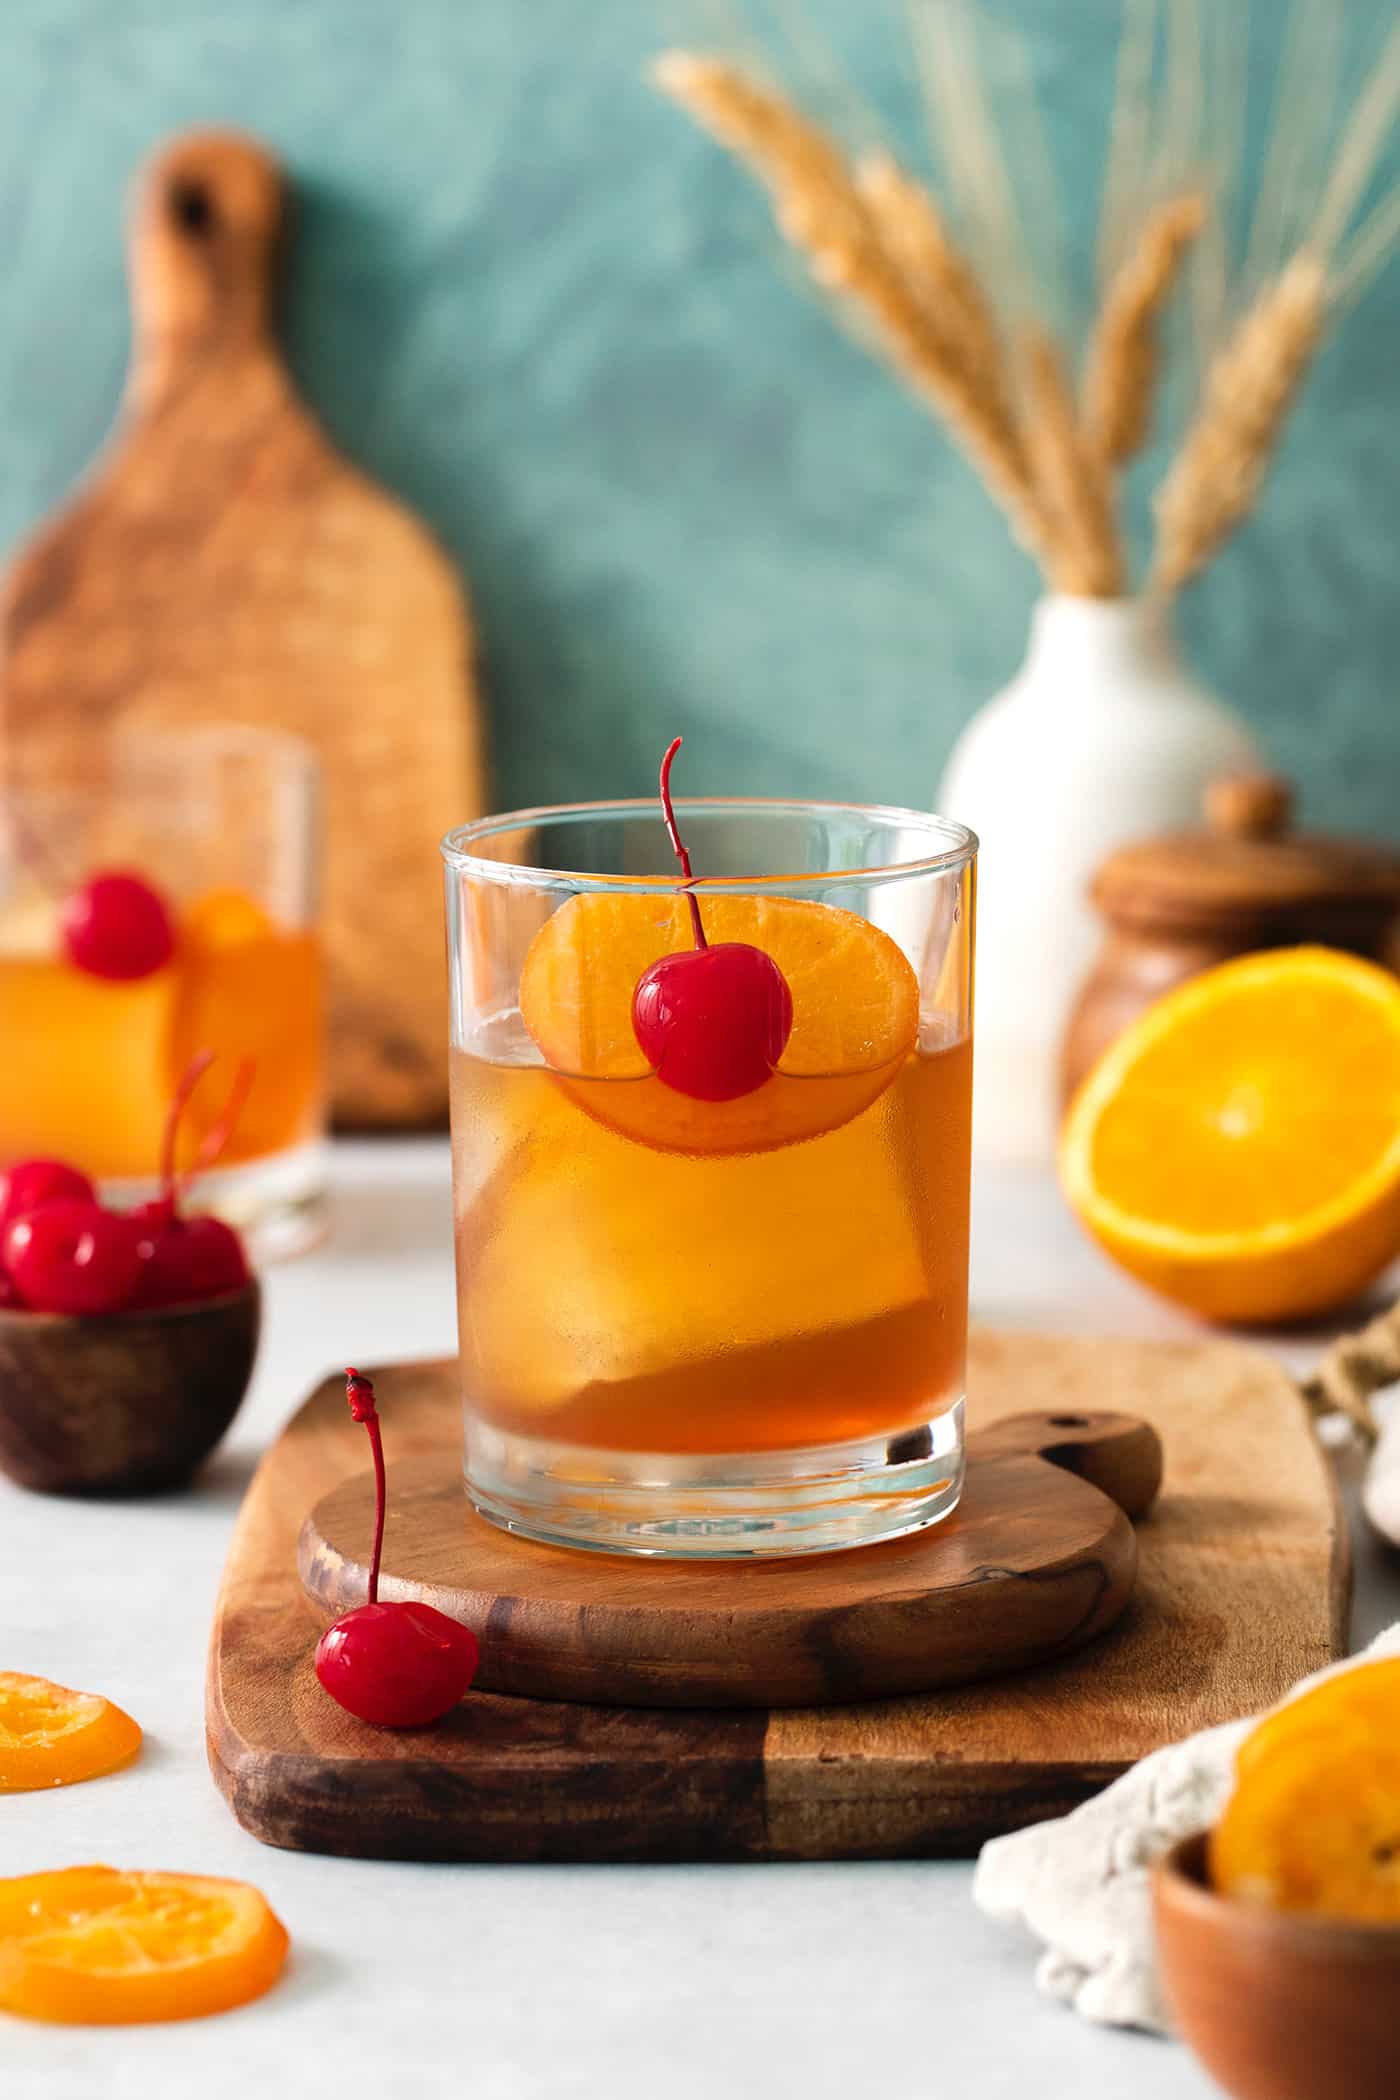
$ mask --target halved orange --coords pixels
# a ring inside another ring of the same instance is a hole
[[[920,994],[914,971],[896,941],[861,916],[820,902],[746,895],[701,896],[701,911],[710,942],[744,942],[769,952],[787,979],[794,1006],[793,1029],[776,1073],[750,1094],[723,1102],[696,1101],[663,1084],[651,1069],[632,1028],[632,1000],[637,981],[656,959],[694,944],[686,897],[617,892],[575,895],[550,917],[531,943],[521,975],[520,1013],[531,1036],[572,1097],[607,1126],[661,1149],[712,1154],[767,1149],[820,1134],[852,1119],[879,1096],[916,1043]]]
[[[120,1708],[99,1695],[72,1690],[39,1676],[0,1671],[0,1793],[34,1790],[79,1782],[111,1772],[135,1758],[143,1739],[139,1725]]]
[[[262,1994],[278,1979],[289,1943],[285,1930],[257,1889],[238,1881],[165,1873],[129,1872],[93,1865],[0,1880],[0,2008],[36,2019],[73,2024],[129,2024],[193,2018],[230,2009]]]
[[[1148,1285],[1209,1318],[1242,1323],[1290,1319],[1338,1305],[1362,1289],[1400,1253],[1400,983],[1386,969],[1323,947],[1264,952],[1208,971],[1160,1000],[1125,1031],[1090,1074],[1069,1111],[1060,1142],[1060,1172],[1064,1193],[1083,1224],[1120,1264]]]

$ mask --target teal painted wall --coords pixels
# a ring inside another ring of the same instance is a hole
[[[645,56],[668,40],[704,41],[725,8],[707,0],[7,0],[0,37],[0,540],[10,545],[71,483],[101,440],[117,401],[127,344],[119,223],[123,183],[147,147],[175,127],[212,120],[255,128],[291,163],[301,205],[286,302],[290,353],[306,393],[343,447],[427,516],[470,576],[485,636],[500,801],[646,790],[665,737],[687,731],[686,786],[927,800],[957,728],[1017,663],[1036,580],[977,483],[926,416],[796,287],[749,183],[642,83]],[[1312,818],[1400,830],[1400,267],[1394,263],[1325,355],[1292,426],[1260,514],[1183,606],[1184,640],[1198,669],[1250,715],[1277,761],[1303,778]],[[1118,15],[1116,0],[998,0],[1028,37],[1081,273],[1088,267]],[[915,124],[903,16],[883,0],[804,0],[907,144]],[[1254,0],[1256,87],[1277,61],[1283,0]],[[1359,40],[1375,44],[1393,0],[1349,0]]]

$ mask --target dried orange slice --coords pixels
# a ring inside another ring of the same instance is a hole
[[[1208,971],[1154,1005],[1111,1046],[1071,1106],[1062,1137],[1059,1169],[1067,1198],[1086,1228],[1123,1267],[1160,1292],[1210,1318],[1244,1322],[1289,1319],[1336,1305],[1361,1290],[1400,1252],[1400,981],[1376,965],[1324,948],[1299,948],[1255,955]]]
[[[77,2024],[129,2024],[191,2018],[224,2011],[261,1995],[277,1980],[289,1945],[286,1931],[257,1890],[242,1882],[165,1873],[126,1872],[95,1865],[0,1880],[0,2008],[40,2020]]]
[[[1370,1922],[1400,1922],[1400,1664],[1384,1661],[1346,1671],[1271,1714],[1247,1737],[1237,1757],[1235,1790],[1210,1840],[1210,1878],[1224,1894],[1270,1907]]]
[[[0,1793],[32,1790],[69,1784],[103,1775],[128,1763],[141,1748],[142,1730],[130,1716],[102,1696],[72,1690],[39,1676],[0,1671]]]
[[[899,946],[881,930],[855,913],[814,901],[736,895],[702,896],[701,908],[709,941],[747,943],[769,952],[783,972],[793,997],[794,1023],[779,1068],[765,1084],[733,1101],[694,1100],[664,1085],[650,1068],[632,1029],[632,998],[638,978],[662,955],[687,949],[693,941],[688,903],[682,896],[592,892],[573,897],[551,916],[532,941],[522,970],[520,1004],[525,1027],[572,1097],[606,1126],[661,1149],[709,1154],[767,1149],[820,1134],[851,1120],[879,1096],[916,1044],[920,996],[915,973]]]
[[[1235,1770],[1241,1780],[1270,1754],[1305,1738],[1323,1738],[1335,1731],[1353,1736],[1363,1733],[1387,1736],[1400,1744],[1400,1657],[1349,1667],[1272,1711],[1251,1730],[1237,1753]]]

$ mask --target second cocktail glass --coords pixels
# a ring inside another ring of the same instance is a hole
[[[468,1493],[495,1522],[553,1542],[676,1556],[743,1556],[819,1551],[891,1537],[945,1516],[960,1494],[966,1321],[975,838],[959,825],[901,809],[697,800],[676,807],[699,880],[680,883],[655,803],[531,810],[466,826],[444,841],[452,976],[454,1182]],[[640,1047],[632,997],[648,966],[694,942],[693,894],[710,944],[745,943],[775,960],[791,993],[792,1025],[775,1071],[736,1098],[704,1099],[667,1083]]]
[[[320,858],[319,769],[313,753],[294,737],[233,726],[135,731],[74,749],[39,777],[0,788],[0,1035],[6,1057],[0,1085],[0,1169],[35,1155],[64,1158],[124,1204],[154,1193],[167,1111],[181,1075],[200,1052],[215,1053],[221,1074],[192,1100],[182,1126],[186,1167],[221,1110],[237,1065],[247,1060],[252,1084],[215,1171],[200,1178],[198,1199],[247,1231],[260,1257],[296,1251],[319,1237],[324,1193],[324,969],[316,917]]]

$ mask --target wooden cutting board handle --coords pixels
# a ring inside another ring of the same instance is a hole
[[[1154,1428],[1137,1416],[1095,1409],[1091,1412],[1060,1411],[1028,1412],[1009,1417],[977,1432],[977,1448],[982,1457],[1033,1454],[1093,1485],[1135,1521],[1145,1516],[1159,1495],[1163,1472],[1163,1446]]]
[[[154,411],[194,365],[225,358],[238,359],[271,351],[276,282],[287,208],[286,187],[278,163],[255,141],[237,133],[211,130],[184,134],[151,158],[139,177],[130,237],[134,348],[129,384],[131,405]]]

